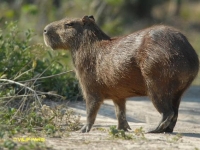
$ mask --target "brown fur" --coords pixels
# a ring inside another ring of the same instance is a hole
[[[116,111],[116,115],[118,119],[118,128],[126,130],[130,128],[126,120],[126,112],[125,108],[126,98],[134,96],[149,96],[155,107],[162,116],[161,121],[156,129],[149,131],[154,133],[163,132],[172,132],[177,120],[180,101],[182,95],[194,79],[198,72],[199,68],[199,62],[197,54],[188,41],[185,36],[175,29],[164,25],[155,26],[133,33],[129,35],[117,38],[111,38],[108,36],[96,25],[93,17],[86,16],[81,19],[65,19],[51,23],[44,28],[44,39],[46,44],[54,49],[62,48],[68,50],[70,50],[75,68],[77,77],[79,81],[86,104],[87,108],[87,124],[82,128],[81,132],[89,132],[95,120],[99,108],[104,99],[112,99],[115,105]]]

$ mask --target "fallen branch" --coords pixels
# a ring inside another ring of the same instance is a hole
[[[74,70],[71,70],[67,71],[57,74],[43,77],[30,79],[31,80],[19,81],[20,83],[33,81],[38,80],[40,80],[50,78],[57,76],[59,76],[67,73],[74,72]]]
[[[34,93],[34,95],[38,101],[41,106],[42,106],[41,101],[40,103],[40,99],[37,94],[36,91],[29,87],[23,84],[12,80],[6,79],[0,79],[0,81],[5,82],[10,82],[8,83],[16,84],[25,88]]]
[[[25,95],[19,95],[11,96],[1,97],[1,99],[8,99],[13,98],[17,98],[26,97],[24,96],[28,97],[32,97],[35,95],[33,94],[29,94]],[[42,92],[36,91],[36,92],[38,96],[47,95],[51,95],[56,96],[61,98],[65,98],[62,96],[54,93],[48,92]]]
[[[19,81],[16,82],[20,83],[28,82],[32,81],[45,79],[50,78],[57,76],[59,76],[67,73],[74,72],[74,70],[71,70],[67,71],[53,75],[43,77],[30,79],[29,80]],[[10,84],[8,83],[2,83],[4,84],[0,84],[3,85]],[[13,81],[13,80],[9,80],[12,81]],[[16,81],[14,81],[14,82],[15,82]]]

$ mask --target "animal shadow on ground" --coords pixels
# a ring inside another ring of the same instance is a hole
[[[196,138],[200,138],[200,133],[181,133],[182,136],[191,137]],[[174,132],[170,134],[175,135],[179,133],[177,132]]]

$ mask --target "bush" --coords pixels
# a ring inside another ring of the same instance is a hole
[[[74,73],[72,72],[50,78],[42,79],[39,78],[46,76],[50,76],[58,74],[67,71],[68,67],[60,61],[68,59],[67,53],[61,52],[56,52],[56,53],[51,50],[46,48],[41,44],[37,43],[38,44],[31,44],[31,39],[33,34],[31,30],[27,30],[24,34],[18,30],[16,23],[7,23],[6,28],[2,30],[0,28],[0,78],[4,78],[16,81],[16,82],[25,83],[29,85],[36,90],[47,92],[52,91],[68,98],[76,97],[78,93],[79,95],[78,83],[74,77]],[[18,85],[13,85],[9,86],[1,83],[0,90],[0,96],[11,96],[17,94],[24,94],[25,90],[24,92]]]
[[[67,71],[68,68],[65,64],[68,58],[68,54],[64,52],[56,53],[44,47],[43,44],[35,43],[37,44],[31,44],[31,39],[33,36],[32,30],[28,30],[25,32],[20,32],[15,23],[6,23],[5,29],[0,29],[0,107],[0,150],[2,146],[9,149],[13,149],[16,147],[16,143],[12,141],[12,136],[30,133],[35,135],[50,136],[61,136],[65,133],[63,131],[79,130],[79,121],[80,117],[70,110],[64,105],[48,106],[43,103],[49,103],[50,99],[63,100],[65,97],[69,99],[79,97],[79,92],[77,80],[74,78],[74,74],[72,70]],[[47,97],[46,101],[43,100]],[[4,144],[1,144],[3,140]]]

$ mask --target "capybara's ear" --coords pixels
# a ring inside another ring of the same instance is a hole
[[[95,22],[95,20],[92,14],[91,16],[87,16],[94,22]]]
[[[85,16],[82,18],[82,22],[85,24],[92,23],[90,22],[95,22],[95,20],[93,16]]]

